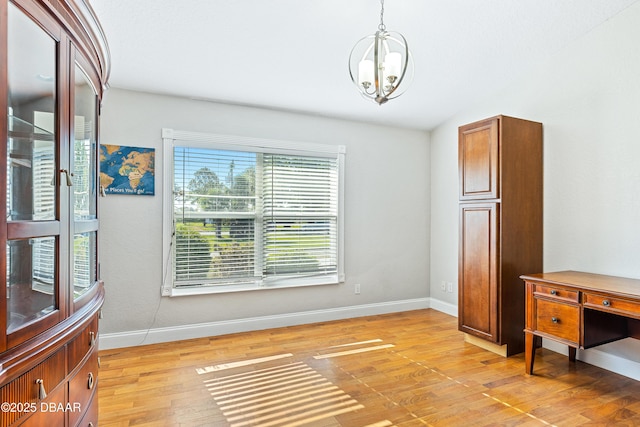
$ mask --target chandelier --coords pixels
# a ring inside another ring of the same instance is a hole
[[[364,97],[371,99],[380,105],[401,95],[406,89],[413,78],[413,60],[405,38],[401,33],[387,31],[383,20],[384,10],[384,0],[381,0],[380,24],[375,34],[367,36],[358,41],[350,53],[349,62],[349,70],[351,79]]]

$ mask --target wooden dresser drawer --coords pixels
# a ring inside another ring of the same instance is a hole
[[[95,392],[93,396],[90,400],[86,409],[86,412],[81,420],[77,425],[77,427],[98,427],[98,399]]]
[[[534,293],[537,295],[541,295],[547,297],[560,300],[564,300],[579,303],[579,292],[572,290],[568,290],[551,286],[540,285],[536,285]]]
[[[65,400],[66,384],[61,384],[53,392],[48,394],[47,398],[37,404],[37,412],[17,425],[32,427],[40,427],[63,426],[65,422],[66,412]]]
[[[78,335],[69,342],[68,347],[68,372],[72,372],[76,367],[93,348],[97,346],[98,332],[98,318],[96,314],[89,325],[82,330]]]
[[[580,307],[576,305],[572,305],[543,299],[536,299],[536,330],[543,333],[565,340],[577,345],[579,342],[580,330],[579,326],[580,314]]]
[[[583,304],[585,308],[591,308],[603,311],[620,314],[631,317],[640,318],[640,303],[637,301],[623,300],[625,299],[607,297],[595,294],[585,293]]]
[[[98,382],[98,363],[97,350],[94,348],[90,353],[84,365],[80,367],[76,374],[72,378],[69,382],[69,403],[78,406],[83,410],[80,412],[73,412],[69,414],[69,424],[74,427],[80,418],[85,411],[92,399]]]
[[[65,349],[62,348],[39,364],[4,386],[0,390],[0,402],[15,406],[16,410],[4,411],[0,412],[1,426],[9,425],[22,417],[29,415],[33,407],[39,407],[41,399],[40,392],[41,385],[45,394],[54,389],[65,379],[66,373]],[[26,406],[28,406],[29,411],[21,411]]]

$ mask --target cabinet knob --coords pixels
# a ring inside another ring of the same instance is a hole
[[[92,372],[90,372],[88,376],[88,389],[91,390],[93,388],[94,384],[94,377]]]
[[[603,300],[602,304],[604,305],[602,306],[607,306],[607,307],[611,305],[610,301],[608,300]]]
[[[558,324],[560,322],[559,318],[555,317],[552,317],[551,320],[554,324]]]
[[[38,396],[38,398],[41,400],[45,399],[47,396],[46,390],[44,384],[44,380],[42,379],[37,379],[35,383],[39,385]]]
[[[550,291],[551,295],[557,295],[558,291],[557,293],[557,290],[553,289]]]

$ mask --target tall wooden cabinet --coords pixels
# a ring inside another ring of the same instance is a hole
[[[0,152],[0,255],[0,331],[0,425],[97,426],[98,334],[98,314],[104,299],[104,288],[99,278],[97,197],[98,193],[98,121],[100,105],[109,70],[108,50],[102,30],[89,4],[84,0],[0,0],[0,132],[4,137]]]
[[[459,306],[459,330],[465,333],[470,342],[490,343],[488,348],[506,356],[524,352],[524,324],[525,294],[520,275],[542,270],[542,124],[505,116],[498,116],[459,127]]]

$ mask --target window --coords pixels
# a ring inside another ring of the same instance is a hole
[[[196,133],[163,129],[164,151],[164,261],[163,295],[177,295],[337,283],[343,281],[342,177],[344,166],[345,147],[304,143],[296,143]]]

